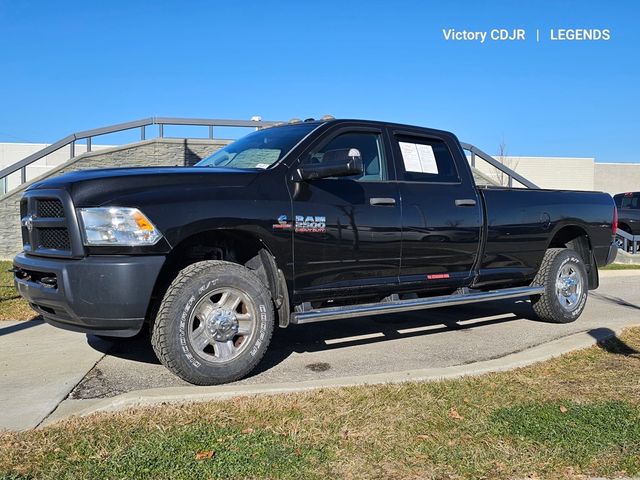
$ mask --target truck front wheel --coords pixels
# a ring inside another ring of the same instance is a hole
[[[586,269],[583,261],[579,254],[573,250],[564,248],[551,248],[546,251],[540,268],[534,280],[533,285],[540,285],[544,287],[544,294],[531,297],[532,305],[534,310],[540,319],[556,323],[569,323],[575,321],[581,314],[585,307],[588,293],[588,286]]]
[[[220,261],[203,261],[191,265],[182,270],[173,281],[164,296],[152,330],[152,343],[155,353],[163,364],[176,375],[190,383],[201,385],[210,385],[230,382],[242,378],[255,368],[266,351],[273,332],[274,316],[270,292],[250,270],[238,264]]]

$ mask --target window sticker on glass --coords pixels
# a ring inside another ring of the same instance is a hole
[[[399,142],[405,168],[406,172],[413,172],[434,174],[438,174],[438,169],[433,149],[430,145],[418,144],[403,142]]]

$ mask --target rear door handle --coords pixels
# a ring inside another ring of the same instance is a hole
[[[370,198],[370,205],[373,206],[393,206],[396,204],[396,200],[393,198],[378,197],[376,198]]]
[[[476,200],[472,199],[456,199],[454,204],[458,207],[475,207],[476,205]]]

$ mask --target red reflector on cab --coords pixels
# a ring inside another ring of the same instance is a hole
[[[427,277],[428,280],[447,279],[451,276],[447,273],[444,273],[440,274],[428,274]]]

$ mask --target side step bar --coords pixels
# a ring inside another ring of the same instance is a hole
[[[376,315],[411,311],[495,300],[542,294],[544,290],[543,286],[509,288],[497,290],[448,295],[423,298],[364,304],[314,309],[303,312],[296,312],[291,315],[291,324],[303,324],[322,321],[353,318]]]

